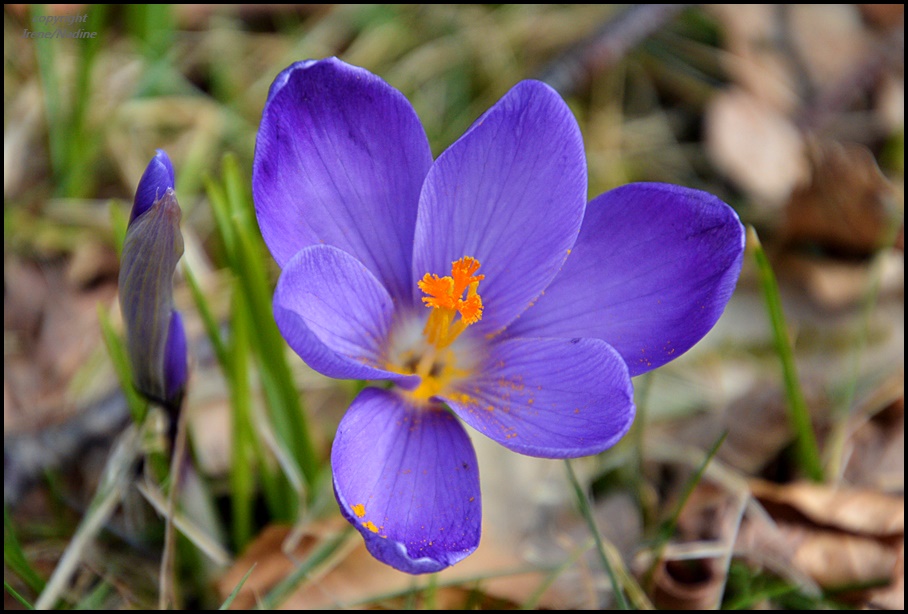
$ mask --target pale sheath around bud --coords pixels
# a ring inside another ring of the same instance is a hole
[[[150,161],[137,187],[123,250],[119,280],[119,297],[126,330],[126,343],[136,388],[145,396],[172,409],[177,409],[181,401],[187,377],[187,350],[185,333],[180,313],[174,309],[173,292],[173,277],[176,266],[183,252],[183,241],[179,226],[181,211],[174,192],[174,171],[167,154],[158,149],[155,157]]]

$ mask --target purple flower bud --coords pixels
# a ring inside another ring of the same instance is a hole
[[[179,398],[182,394],[187,378],[187,348],[185,332],[180,311],[172,310],[165,353],[164,375],[166,398],[171,399]]]
[[[174,309],[172,280],[177,263],[183,252],[183,242],[179,227],[181,212],[173,189],[174,179],[172,164],[164,150],[158,150],[139,182],[124,245],[119,280],[119,295],[126,331],[127,348],[136,388],[147,397],[170,407],[179,406],[187,376],[185,332],[180,314]]]
[[[138,185],[130,218],[130,225],[137,218],[153,206],[155,202],[163,196],[166,189],[174,189],[174,171],[171,162],[165,151],[159,149],[147,166]]]

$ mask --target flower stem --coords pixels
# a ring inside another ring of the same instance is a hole
[[[568,475],[575,492],[579,508],[585,519],[593,536],[601,562],[610,579],[618,608],[625,610],[629,609],[628,605],[618,581],[616,573],[612,566],[606,553],[604,543],[594,519],[592,512],[585,490],[579,482],[569,459],[564,459]]]

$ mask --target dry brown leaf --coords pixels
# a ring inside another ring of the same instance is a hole
[[[774,524],[764,522],[759,515],[750,515],[742,527],[735,550],[748,560],[762,565],[802,586],[804,575],[826,589],[858,588],[888,582],[887,587],[873,593],[868,590],[853,592],[848,597],[866,605],[870,599],[893,601],[891,588],[903,582],[903,570],[899,565],[903,543],[903,498],[869,490],[808,483],[780,485],[753,479],[750,483],[752,492],[773,518]]]
[[[206,397],[195,393],[194,389],[190,388],[188,397],[192,411],[187,414],[188,426],[192,439],[197,463],[203,474],[210,476],[223,476],[228,474],[231,465],[233,424],[230,415],[231,408],[227,400],[221,396],[217,397],[210,395]]]
[[[750,518],[742,527],[736,547],[739,556],[764,566],[797,584],[803,584],[798,576],[805,575],[820,586],[829,589],[866,586],[888,581],[892,584],[904,581],[897,567],[901,539],[881,539],[820,528],[786,520],[778,520],[776,525],[771,527]]]
[[[893,188],[880,170],[872,153],[864,145],[809,139],[807,151],[810,167],[809,180],[794,191],[786,206],[784,223],[780,231],[780,242],[789,245],[817,245],[830,252],[853,256],[867,256],[884,246],[892,237],[892,226],[896,212]]]
[[[726,574],[717,559],[704,559],[663,561],[657,566],[653,580],[653,603],[658,609],[675,610],[703,610],[715,608],[724,588]]]
[[[757,474],[778,456],[781,451],[791,442],[793,436],[782,391],[775,384],[765,381],[758,381],[747,393],[729,405],[722,417],[722,424],[728,433],[726,440],[718,452],[718,458],[747,475]]]
[[[886,131],[894,134],[904,129],[905,93],[904,74],[900,75],[884,75],[875,94],[877,101],[877,115]]]
[[[788,484],[776,484],[760,480],[752,480],[750,484],[753,495],[765,505],[783,513],[787,510],[796,512],[818,525],[854,533],[877,537],[891,537],[904,533],[904,498],[868,489],[849,488],[803,482]]]
[[[97,351],[101,343],[97,312],[98,304],[110,304],[116,295],[116,286],[112,283],[104,283],[81,289],[68,282],[66,262],[38,263],[14,262],[5,268],[6,292],[4,310],[4,330],[9,336],[10,349],[5,356],[4,384],[9,406],[5,407],[4,433],[33,430],[43,426],[59,423],[73,415],[78,405],[66,394],[74,376]],[[109,383],[101,382],[105,391]]]
[[[116,280],[119,269],[119,262],[116,254],[111,247],[97,241],[87,240],[76,244],[74,248],[66,270],[66,280],[69,285],[75,288],[84,289],[105,280]]]
[[[759,202],[771,206],[779,206],[787,200],[795,188],[810,177],[801,134],[793,123],[779,110],[756,96],[740,88],[732,88],[713,97],[706,110],[706,149],[715,166],[733,182]]]
[[[791,525],[783,525],[782,529],[791,541],[797,544],[792,562],[797,567],[812,577],[822,586],[828,588],[840,588],[850,586],[860,586],[888,580],[893,576],[897,560],[897,551],[890,545],[880,541],[862,536],[846,534],[836,531],[812,530]]]
[[[864,61],[869,49],[868,36],[857,5],[851,4],[790,4],[787,13],[787,34],[798,55],[798,59],[807,69],[815,87],[822,88],[838,81],[851,72]]]
[[[900,539],[880,539],[824,529],[780,519],[774,524],[765,523],[757,517],[749,517],[742,525],[735,548],[736,556],[764,568],[798,586],[807,593],[819,595],[816,586],[831,589],[853,588],[889,582],[889,587],[904,581],[897,565]],[[868,593],[851,596],[865,605],[871,597]]]
[[[792,73],[790,59],[786,57],[785,52],[777,43],[779,36],[779,20],[776,5],[766,4],[717,4],[703,6],[721,21],[724,39],[724,44],[729,53],[725,58],[726,71],[734,82],[772,108],[786,113],[794,111],[800,104],[796,77]]]
[[[773,256],[774,268],[805,291],[811,300],[824,310],[837,311],[861,305],[871,293],[881,296],[896,296],[904,291],[904,253],[895,248],[882,251],[878,254],[879,261],[869,260],[852,260],[836,259],[790,251],[781,252]]]
[[[282,609],[317,609],[366,606],[381,596],[405,591],[419,585],[414,576],[397,571],[374,559],[367,551],[361,538],[353,534],[348,548],[333,567],[317,571],[280,605]],[[439,573],[437,577],[440,584],[464,582],[462,586],[436,589],[435,599],[437,608],[461,608],[468,600],[472,592],[477,591],[492,604],[503,601],[513,606],[522,602],[539,587],[545,578],[544,572],[532,572],[496,577],[491,577],[504,571],[526,567],[525,563],[516,559],[485,536],[478,550],[458,564]],[[222,599],[227,597],[254,564],[255,568],[232,604],[232,609],[247,609],[254,606],[257,600],[294,571],[295,563],[281,549],[291,531],[290,527],[271,525],[261,533],[217,584]],[[301,561],[319,544],[348,526],[342,518],[335,517],[308,526],[292,556]],[[565,607],[559,604],[571,603],[570,596],[557,594],[557,589],[550,589],[541,602],[543,606]],[[476,577],[490,577],[479,584],[475,581]]]
[[[889,586],[871,590],[868,595],[868,607],[872,609],[877,609],[904,610],[904,554],[905,548],[904,539],[897,544],[897,559],[896,566],[893,572],[894,581]]]
[[[857,428],[850,438],[851,451],[845,470],[845,478],[851,483],[885,490],[904,491],[905,452],[904,448],[905,436],[903,381],[903,374],[899,374],[891,379],[892,386],[898,386],[898,397]]]
[[[744,495],[713,484],[702,480],[689,496],[678,519],[675,539],[661,552],[662,558],[656,564],[649,579],[649,556],[637,557],[635,567],[656,607],[663,609],[715,609],[720,605],[726,582],[728,565],[743,511]]]
[[[904,4],[858,4],[857,6],[861,12],[865,20],[875,27],[885,30],[903,25],[904,19]]]

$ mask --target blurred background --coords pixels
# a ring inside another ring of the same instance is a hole
[[[614,583],[632,608],[729,608],[904,607],[904,6],[827,5],[4,5],[4,521],[6,607],[156,608],[163,593],[171,607],[359,607],[584,609],[616,606]],[[475,437],[484,488],[483,542],[474,556],[430,578],[404,576],[372,560],[340,517],[332,496],[327,458],[335,427],[362,383],[329,381],[308,369],[267,327],[270,293],[279,273],[257,234],[248,187],[256,130],[271,81],[290,62],[330,56],[367,68],[404,93],[421,118],[436,156],[521,79],[541,79],[558,90],[576,115],[586,143],[590,197],[630,181],[663,181],[709,190],[731,204],[751,229],[740,286],[715,330],[681,359],[635,380],[639,418],[623,442],[600,456],[573,462],[604,544],[597,548],[562,463],[521,457]],[[142,406],[119,368],[118,256],[136,184],[156,149],[165,149],[174,163],[186,250],[175,279],[177,304],[187,322],[191,373],[185,414],[188,458],[175,501],[178,517],[173,568],[160,574],[169,483],[163,416]],[[813,439],[819,455],[812,463],[799,452]]]

